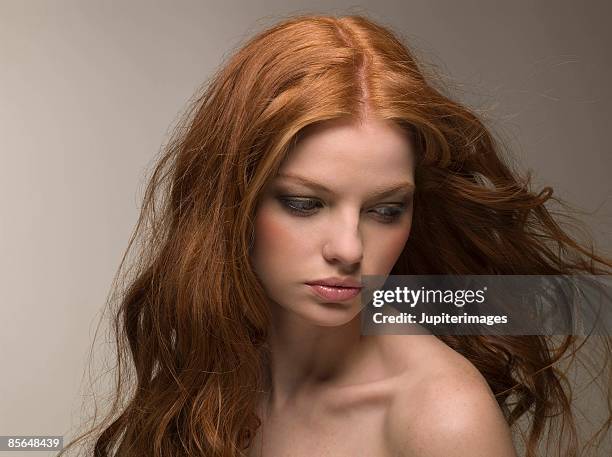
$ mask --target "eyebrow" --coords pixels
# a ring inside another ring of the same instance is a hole
[[[382,188],[379,188],[370,193],[369,197],[373,199],[378,198],[383,198],[392,195],[401,191],[414,191],[415,186],[412,182],[405,181]],[[324,192],[334,195],[334,192],[318,182],[297,175],[286,173],[279,173],[276,177],[294,180],[308,187]]]

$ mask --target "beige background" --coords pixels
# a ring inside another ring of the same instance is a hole
[[[82,381],[95,325],[136,218],[146,170],[190,96],[232,50],[255,32],[293,12],[362,12],[396,29],[458,86],[457,98],[488,113],[499,133],[512,142],[517,159],[534,171],[536,181],[552,185],[557,193],[585,211],[598,211],[594,217],[584,217],[600,246],[610,251],[612,219],[611,184],[612,156],[609,141],[612,114],[609,9],[605,2],[533,1],[373,1],[369,2],[261,0],[255,1],[20,1],[0,0],[0,309],[3,325],[0,334],[0,434],[49,434],[71,436],[70,429],[80,421]]]

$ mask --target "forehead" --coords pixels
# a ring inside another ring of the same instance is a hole
[[[281,166],[278,173],[296,174],[310,178],[323,180],[327,183],[352,183],[353,187],[371,183],[376,186],[389,180],[412,180],[414,169],[414,152],[408,133],[395,123],[377,118],[370,118],[362,123],[346,120],[338,120],[328,121],[309,128],[301,137]]]

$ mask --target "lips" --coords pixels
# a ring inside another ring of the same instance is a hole
[[[308,281],[307,284],[312,285],[320,285],[337,287],[362,288],[361,282],[355,279],[348,277],[344,278],[336,277],[330,277],[311,281]]]
[[[317,294],[321,297],[327,300],[338,301],[343,301],[351,299],[355,297],[360,293],[361,289],[360,287],[346,287],[328,286],[316,284],[308,284],[309,287]]]
[[[359,294],[362,288],[362,284],[357,280],[350,278],[340,278],[335,277],[331,278],[327,278],[306,283],[316,294],[325,299],[336,301],[343,301],[353,298]]]

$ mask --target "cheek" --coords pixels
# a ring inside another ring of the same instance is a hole
[[[388,274],[391,270],[399,257],[407,241],[410,231],[410,223],[407,226],[387,231],[383,234],[379,232],[371,234],[370,240],[373,240],[368,244],[369,258],[373,260],[367,268],[367,270],[375,274]]]
[[[256,216],[254,225],[255,235],[252,257],[255,268],[262,271],[273,270],[281,271],[291,265],[296,258],[304,248],[306,240],[303,234],[287,221],[287,217],[272,209],[262,208]]]

